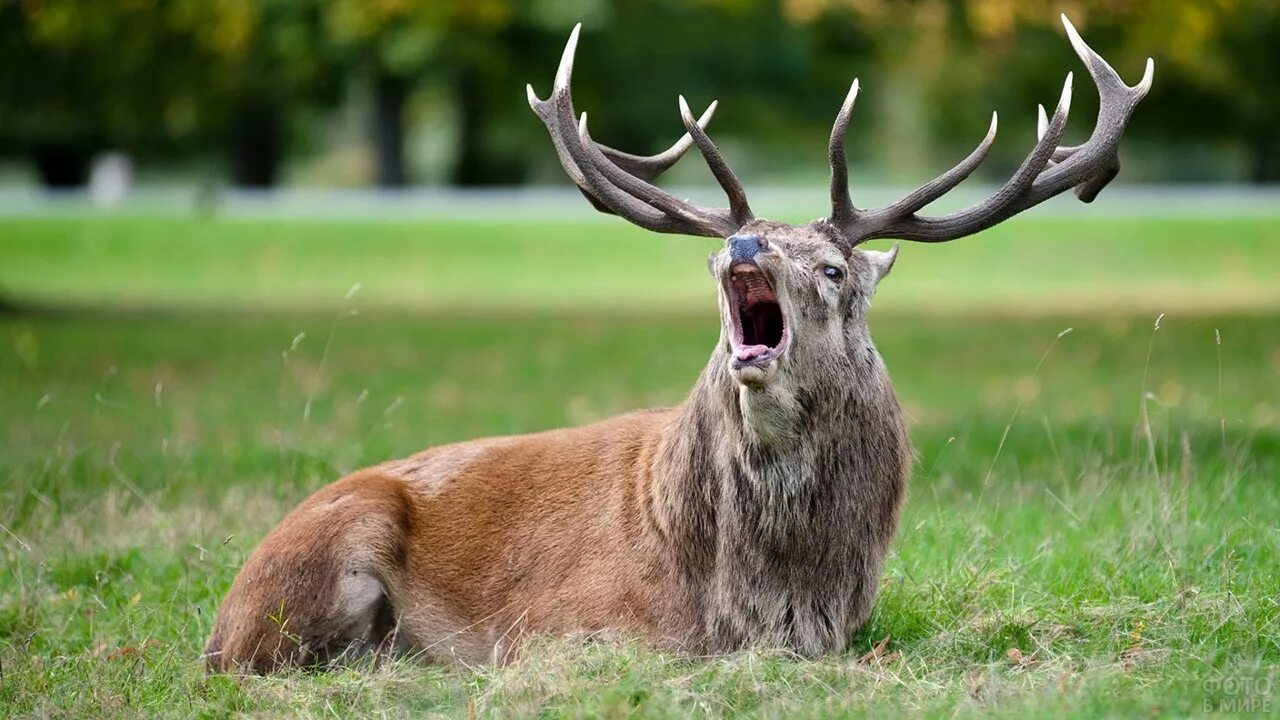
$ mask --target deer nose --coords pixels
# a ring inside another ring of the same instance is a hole
[[[753,235],[734,235],[728,238],[728,244],[732,261],[751,261],[758,253],[768,250],[768,243],[765,238]]]

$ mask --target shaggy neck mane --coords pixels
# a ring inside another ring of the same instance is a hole
[[[867,468],[897,467],[910,454],[898,404],[877,357],[871,362],[851,358],[843,368],[829,368],[843,383],[823,382],[820,393],[806,387],[792,387],[786,395],[759,397],[763,410],[750,404],[766,389],[741,392],[716,356],[712,360],[667,429],[651,473],[652,523],[668,542],[677,574],[689,579],[691,601],[701,609],[713,649],[753,640],[782,641],[793,647],[821,648],[847,630],[830,619],[848,617],[848,604],[871,594],[861,587],[866,568],[881,565],[884,546],[893,535],[904,482],[900,472],[868,474]],[[763,435],[753,423],[770,425]]]

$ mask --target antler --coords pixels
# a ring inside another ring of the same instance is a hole
[[[530,84],[527,91],[530,106],[547,127],[562,165],[568,175],[598,210],[618,215],[647,230],[722,238],[731,235],[754,217],[740,183],[704,130],[716,108],[714,101],[696,122],[683,97],[679,98],[680,113],[687,133],[666,151],[649,157],[632,155],[595,142],[589,137],[586,112],[578,121],[572,102],[570,87],[575,52],[581,25],[573,29],[562,56],[550,97],[546,100],[539,99]],[[650,183],[675,163],[693,144],[697,145],[713,174],[729,198],[730,207],[726,209],[700,207],[680,199]]]
[[[953,189],[981,164],[993,144],[998,120],[993,112],[990,128],[979,146],[952,169],[889,206],[878,209],[857,209],[848,195],[845,137],[858,87],[856,79],[833,125],[830,145],[832,213],[829,220],[853,245],[875,238],[887,237],[926,242],[945,242],[979,232],[1073,187],[1081,201],[1091,202],[1119,171],[1118,144],[1132,111],[1150,89],[1155,64],[1149,57],[1143,77],[1136,87],[1127,86],[1109,64],[1085,43],[1065,15],[1061,17],[1074,50],[1084,63],[1098,89],[1100,98],[1099,114],[1092,135],[1085,143],[1072,147],[1057,146],[1065,129],[1072,88],[1072,76],[1069,72],[1057,107],[1051,119],[1046,118],[1043,106],[1039,107],[1037,143],[1012,177],[989,198],[965,210],[942,216],[920,216],[918,211]]]

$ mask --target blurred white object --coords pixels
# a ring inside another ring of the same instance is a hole
[[[96,157],[92,166],[89,179],[89,193],[94,203],[100,206],[113,206],[123,200],[131,188],[133,176],[132,162],[127,155],[117,152],[109,152]]]

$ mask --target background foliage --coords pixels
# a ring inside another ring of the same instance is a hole
[[[698,105],[718,97],[724,106],[712,134],[734,152],[744,175],[782,182],[820,172],[822,138],[849,81],[857,74],[864,84],[854,135],[859,171],[879,180],[896,181],[927,175],[977,142],[994,107],[1009,138],[1033,138],[1034,105],[1054,98],[1063,73],[1078,68],[1056,18],[1064,11],[1125,76],[1136,80],[1146,55],[1157,58],[1156,88],[1133,120],[1125,148],[1133,162],[1126,179],[1269,181],[1280,178],[1275,74],[1280,68],[1280,4],[1268,0],[571,0],[119,0],[0,0],[0,65],[20,71],[0,73],[0,154],[34,163],[43,182],[63,186],[83,181],[90,156],[106,149],[123,149],[153,166],[259,186],[287,180],[322,184],[515,183],[559,178],[542,130],[523,102],[523,83],[546,90],[568,30],[576,20],[586,25],[576,82],[579,105],[592,110],[599,139],[636,150],[656,151],[680,131],[674,96],[683,92]],[[987,171],[992,179],[1018,162],[1027,143],[1000,142]],[[1076,103],[1074,132],[1085,133],[1097,99],[1082,90]]]

